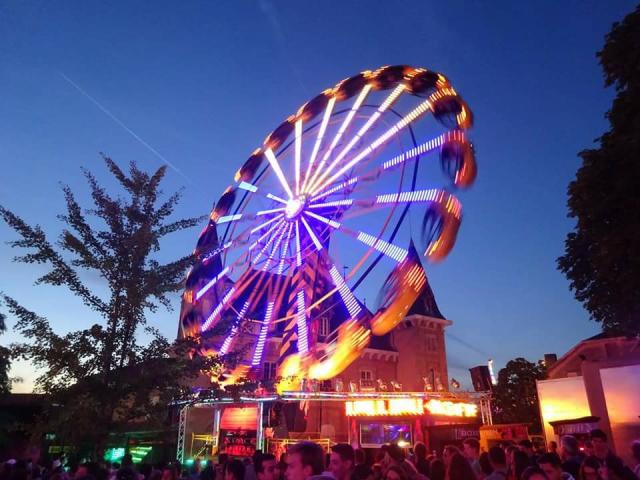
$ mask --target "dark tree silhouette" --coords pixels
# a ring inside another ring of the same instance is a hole
[[[3,296],[8,311],[17,318],[16,329],[27,341],[11,347],[13,357],[26,359],[43,372],[36,381],[36,389],[51,396],[53,408],[44,413],[40,426],[43,431],[56,432],[66,445],[90,445],[98,451],[109,434],[130,428],[131,422],[158,425],[166,419],[166,406],[177,396],[185,393],[189,378],[197,376],[202,368],[215,368],[216,358],[191,357],[188,353],[198,347],[191,338],[170,344],[146,319],[161,307],[170,308],[170,295],[181,289],[185,272],[192,262],[191,254],[162,264],[156,259],[161,239],[174,232],[196,226],[202,218],[170,219],[182,192],[178,192],[161,200],[160,184],[167,168],[162,167],[152,174],[145,173],[132,163],[127,173],[109,158],[104,158],[106,165],[118,182],[124,195],[113,196],[102,187],[91,172],[84,170],[93,201],[92,209],[82,209],[69,186],[63,186],[67,213],[58,217],[64,226],[57,242],[53,244],[39,226],[31,226],[10,210],[0,206],[0,216],[20,237],[10,245],[28,251],[16,258],[18,262],[44,264],[51,268],[35,283],[66,287],[102,318],[102,322],[62,335],[55,332],[46,318],[30,311],[13,298]],[[90,271],[99,276],[107,287],[105,296],[93,291],[82,279],[82,271]],[[69,312],[69,325],[83,325],[82,312]],[[142,345],[138,338],[143,331],[150,340]]]
[[[529,423],[532,433],[541,433],[541,428],[536,381],[546,378],[546,369],[542,363],[532,363],[523,358],[516,358],[509,361],[505,367],[499,371],[497,382],[493,390],[493,400],[494,420],[498,423]]]
[[[614,26],[606,38],[605,46],[597,55],[602,66],[607,87],[614,86],[617,94],[607,115],[611,128],[598,139],[599,147],[580,152],[583,163],[569,187],[568,216],[577,220],[576,229],[567,235],[565,243],[565,254],[558,259],[558,268],[565,274],[576,297],[587,309],[592,319],[602,324],[603,330],[616,334],[640,336],[640,95],[640,6]]]

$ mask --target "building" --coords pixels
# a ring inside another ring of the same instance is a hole
[[[537,382],[541,414],[547,441],[556,440],[563,434],[571,434],[581,439],[593,428],[600,428],[608,434],[611,444],[618,455],[631,464],[630,447],[632,441],[640,438],[640,340],[621,337],[611,337],[603,333],[580,342],[554,363],[548,366],[548,379]]]

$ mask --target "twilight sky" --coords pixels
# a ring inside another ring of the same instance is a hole
[[[465,215],[456,246],[445,262],[427,269],[441,312],[455,323],[448,329],[447,344],[450,375],[468,384],[468,368],[494,358],[497,369],[518,355],[535,361],[547,352],[565,353],[574,343],[599,331],[573,296],[554,262],[573,223],[566,217],[566,188],[579,165],[578,151],[590,147],[606,127],[604,116],[613,94],[605,90],[596,56],[612,23],[633,9],[633,1],[547,1],[525,2],[345,1],[59,2],[14,0],[0,4],[0,202],[53,235],[60,231],[55,216],[65,208],[58,182],[70,184],[82,201],[88,198],[80,167],[90,168],[107,186],[112,184],[98,154],[103,151],[122,164],[135,160],[148,171],[170,162],[165,191],[187,187],[176,215],[189,216],[207,213],[237,169],[273,128],[310,98],[345,77],[386,64],[410,64],[444,72],[475,113],[476,124],[470,134],[476,146],[479,174],[475,187],[460,195]],[[5,225],[0,225],[0,289],[49,319],[59,333],[89,325],[96,318],[65,290],[32,285],[44,268],[11,263],[14,253],[4,242],[16,237]],[[192,251],[199,229],[169,237],[160,255],[167,260]],[[177,332],[177,310],[148,317],[169,338]],[[31,391],[34,374],[30,366],[19,362],[12,373],[25,378],[15,391]],[[12,331],[0,339],[4,344],[18,339]],[[97,278],[85,277],[99,291],[103,288]]]

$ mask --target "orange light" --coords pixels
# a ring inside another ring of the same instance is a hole
[[[472,417],[477,416],[478,410],[477,405],[472,403],[445,401],[437,400],[433,399],[426,402],[421,398],[394,398],[390,399],[355,400],[345,402],[346,412],[346,416],[393,416],[422,415],[428,412],[435,415],[454,417]]]
[[[459,402],[444,401],[432,399],[425,403],[425,407],[429,412],[435,415],[462,417],[472,417],[477,416],[478,411],[478,407],[476,404]]]

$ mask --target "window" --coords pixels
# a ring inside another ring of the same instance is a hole
[[[263,367],[263,380],[273,380],[276,378],[276,374],[277,364],[274,362],[264,362]]]
[[[329,335],[330,331],[330,326],[329,317],[325,316],[324,316],[320,318],[318,335],[321,337],[325,337]]]
[[[369,370],[360,370],[360,388],[363,389],[374,389],[373,371]]]

